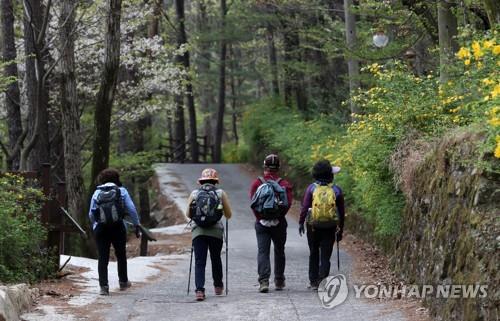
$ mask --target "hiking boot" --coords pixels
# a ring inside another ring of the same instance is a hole
[[[201,301],[205,300],[205,295],[204,291],[198,290],[195,292],[196,298],[197,301]]]
[[[285,287],[285,280],[275,280],[275,289],[278,291],[280,291],[284,289]]]
[[[308,285],[308,289],[309,289],[313,291],[317,291],[319,286],[319,282],[311,282],[309,286]]]
[[[263,293],[267,293],[269,290],[269,281],[267,280],[263,281],[261,281],[260,284],[259,288],[259,292]]]
[[[119,282],[120,291],[121,289],[122,291],[127,289],[127,288],[131,287],[131,282],[129,281],[125,282]]]
[[[224,288],[222,287],[214,287],[214,289],[215,295],[219,295],[218,296],[223,294]]]
[[[108,296],[109,294],[109,286],[102,286],[101,285],[99,294],[104,296]]]

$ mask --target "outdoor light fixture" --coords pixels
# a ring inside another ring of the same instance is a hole
[[[382,31],[378,31],[374,34],[373,39],[373,43],[377,48],[381,48],[386,47],[389,41],[389,37]]]
[[[404,58],[408,60],[413,60],[415,59],[417,55],[415,51],[416,50],[414,50],[410,48],[411,49],[406,50],[406,52],[404,54]]]

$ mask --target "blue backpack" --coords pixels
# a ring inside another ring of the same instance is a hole
[[[285,214],[288,207],[288,201],[285,188],[279,185],[281,178],[275,181],[273,180],[266,180],[259,176],[261,183],[253,197],[251,203],[251,208],[260,215],[263,219],[270,220],[276,219],[281,217]]]

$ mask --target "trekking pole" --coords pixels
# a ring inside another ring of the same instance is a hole
[[[189,295],[190,289],[191,274],[192,270],[192,266],[193,252],[193,246],[192,244],[191,250],[190,261],[189,274],[187,290],[187,295]]]
[[[340,261],[339,248],[338,233],[337,231],[336,235],[337,251],[337,261],[338,269],[340,272]]]
[[[228,294],[228,220],[226,217],[226,284],[225,289],[226,297]]]

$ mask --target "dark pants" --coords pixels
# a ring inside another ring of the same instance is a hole
[[[115,255],[117,259],[118,272],[119,282],[128,282],[127,271],[126,246],[126,238],[127,240],[126,230],[123,221],[112,225],[106,225],[98,224],[95,230],[95,234],[98,252],[98,266],[99,282],[100,286],[108,286],[108,267],[110,252],[110,246],[113,245],[115,251]]]
[[[311,283],[318,283],[329,275],[330,269],[330,261],[335,240],[336,227],[325,229],[314,229],[309,225],[307,225],[307,238],[310,251],[309,264],[309,279]]]
[[[258,244],[258,266],[259,282],[269,280],[271,274],[270,251],[271,241],[273,242],[275,263],[274,268],[275,281],[281,281],[285,280],[284,274],[286,261],[285,256],[285,246],[287,235],[287,223],[285,220],[275,227],[267,227],[263,226],[257,221],[255,225],[257,242]]]
[[[212,274],[214,282],[214,287],[223,287],[223,270],[221,257],[221,253],[223,245],[223,240],[215,237],[200,235],[193,240],[193,244],[195,256],[195,278],[196,290],[205,291],[204,284],[205,286],[205,270],[208,250],[210,251],[210,255],[212,267]]]

